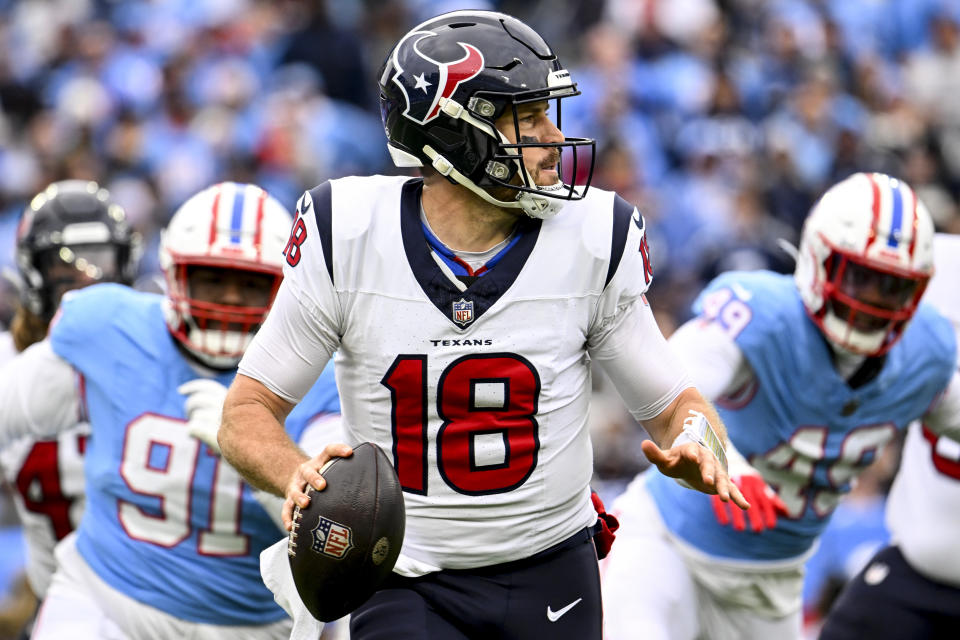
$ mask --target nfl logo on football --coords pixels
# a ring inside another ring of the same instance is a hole
[[[463,297],[459,301],[453,302],[452,306],[453,310],[453,321],[462,326],[465,326],[473,321],[474,317],[473,309],[474,309],[473,301],[466,301]]]
[[[317,525],[312,531],[312,550],[337,559],[343,558],[352,546],[352,532],[350,528],[321,516]]]

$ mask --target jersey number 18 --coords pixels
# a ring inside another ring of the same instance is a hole
[[[436,456],[439,473],[447,485],[461,494],[478,495],[508,492],[522,485],[536,468],[540,443],[536,418],[540,388],[539,374],[528,360],[516,354],[496,353],[467,355],[454,361],[442,372],[436,385],[437,412],[442,422],[436,437]],[[427,355],[402,355],[396,358],[381,381],[391,392],[392,414],[393,454],[400,483],[405,491],[424,495],[428,494],[428,379]]]

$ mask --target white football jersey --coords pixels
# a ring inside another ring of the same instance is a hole
[[[420,179],[379,176],[336,180],[313,189],[302,198],[286,253],[285,279],[270,315],[241,362],[240,371],[294,402],[301,398],[334,351],[344,428],[352,444],[372,440],[391,455],[406,497],[407,525],[402,555],[418,566],[410,572],[485,566],[527,557],[560,542],[597,519],[589,498],[592,458],[587,422],[591,388],[590,360],[602,363],[636,419],[657,416],[689,383],[658,330],[643,295],[652,277],[641,215],[612,192],[593,189],[584,201],[568,203],[559,216],[546,221],[521,218],[518,239],[489,272],[461,291],[433,258],[420,221]]]
[[[890,492],[887,509],[887,523],[895,543],[913,567],[930,578],[960,587],[960,554],[957,549],[960,538],[960,442],[938,435],[919,422],[909,427],[902,454],[901,465]],[[935,274],[924,297],[952,322],[960,337],[960,299],[956,292],[956,284],[960,278],[960,235],[936,234],[934,244]]]
[[[21,437],[0,449],[0,465],[4,478],[13,489],[18,516],[22,524],[27,552],[26,567],[27,578],[33,591],[42,599],[56,566],[53,551],[55,545],[79,524],[84,505],[83,452],[90,425],[81,421],[77,426],[62,433],[55,439],[42,440],[32,437]],[[0,335],[0,364],[6,363],[17,355],[8,332]],[[47,398],[48,403],[58,399]]]

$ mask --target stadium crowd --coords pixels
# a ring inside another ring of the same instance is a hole
[[[12,275],[16,227],[29,198],[51,182],[74,178],[94,180],[107,187],[146,241],[137,287],[157,290],[159,231],[188,196],[221,179],[259,184],[291,209],[300,192],[332,177],[395,172],[385,148],[374,80],[384,53],[410,25],[447,10],[466,6],[504,11],[531,23],[556,47],[583,93],[562,114],[564,133],[597,138],[595,186],[615,190],[640,208],[646,218],[656,276],[650,297],[665,335],[690,316],[690,302],[711,278],[726,270],[764,268],[790,273],[802,221],[820,192],[857,170],[897,174],[912,185],[931,212],[938,231],[960,233],[960,0],[589,0],[452,2],[439,0],[162,0],[0,0],[0,268]],[[611,499],[643,465],[636,428],[600,380],[594,413],[598,487]],[[0,305],[0,327],[10,321],[16,286],[5,280]],[[871,495],[877,498],[896,465],[888,462]]]

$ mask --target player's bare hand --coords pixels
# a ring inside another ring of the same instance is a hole
[[[652,440],[645,440],[641,446],[645,455],[664,475],[684,481],[693,488],[707,494],[716,495],[723,502],[733,501],[736,505],[745,510],[750,508],[750,503],[746,500],[738,487],[731,482],[726,472],[714,454],[701,445],[691,442],[686,442],[665,450],[661,449]]]
[[[324,465],[336,457],[350,457],[354,451],[349,445],[338,443],[327,445],[321,453],[299,465],[287,487],[282,512],[282,518],[285,529],[289,532],[292,527],[294,506],[304,508],[309,504],[310,499],[306,492],[308,485],[317,491],[323,490],[327,484],[320,472]]]
[[[750,502],[754,507],[747,512],[751,531],[758,533],[775,527],[778,515],[787,515],[786,506],[776,493],[770,488],[759,474],[744,474],[732,478],[733,484],[740,488],[741,492]],[[712,505],[716,518],[721,525],[730,525],[737,531],[746,531],[746,522],[743,511],[733,504],[723,503],[715,495],[712,499]]]

